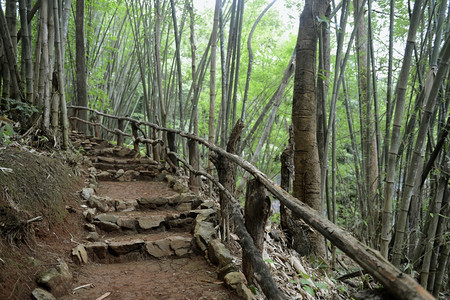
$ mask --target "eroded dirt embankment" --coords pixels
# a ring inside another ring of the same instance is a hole
[[[59,259],[69,260],[70,250],[73,246],[73,240],[78,238],[82,234],[80,225],[82,220],[79,214],[72,213],[77,207],[76,199],[79,197],[76,192],[83,184],[66,163],[68,158],[60,154],[40,153],[33,149],[25,147],[0,148],[0,294],[2,299],[29,299],[31,292],[36,286],[36,274],[43,270],[56,265]]]

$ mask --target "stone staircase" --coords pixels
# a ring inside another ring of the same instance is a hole
[[[234,299],[239,298],[234,291],[227,289],[225,285],[232,287],[242,296],[251,300],[251,293],[245,285],[245,280],[233,265],[231,255],[225,247],[213,247],[221,250],[216,254],[208,245],[217,244],[215,227],[217,224],[215,203],[210,200],[205,200],[190,191],[183,180],[168,173],[163,165],[130,149],[115,146],[103,140],[72,133],[71,137],[73,146],[84,150],[85,163],[89,179],[81,194],[83,201],[83,216],[85,220],[86,239],[72,250],[72,256],[75,262],[81,266],[80,274],[84,273],[82,265],[103,264],[114,264],[114,269],[126,273],[131,267],[126,263],[137,264],[141,267],[148,263],[148,268],[165,263],[172,264],[178,260],[187,263],[194,258],[206,254],[221,269],[226,269],[218,284],[216,269],[212,267],[213,272],[206,270],[212,268],[203,259],[202,266],[211,277],[201,284],[198,291],[187,298],[203,296],[207,299],[214,294],[204,294],[205,290],[218,290],[214,299]],[[152,298],[142,292],[136,292],[136,288],[130,288],[134,299],[172,299],[173,292],[167,289]],[[88,288],[83,288],[76,291],[77,299],[89,299],[95,294]],[[116,297],[111,299],[123,299],[130,296],[122,291],[116,291]],[[238,273],[231,279],[224,279],[228,273]],[[92,269],[91,278],[102,277]],[[157,278],[158,274],[146,275]],[[139,290],[148,288],[139,285]],[[89,276],[84,275],[83,279],[88,280]],[[84,283],[79,281],[75,285]],[[214,286],[204,287],[209,284]]]

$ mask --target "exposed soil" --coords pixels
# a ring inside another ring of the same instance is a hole
[[[30,149],[9,148],[0,150],[0,167],[7,169],[0,172],[0,233],[0,299],[30,299],[31,292],[36,286],[36,274],[57,264],[57,258],[70,262],[70,250],[75,244],[70,240],[79,240],[84,233],[81,226],[82,218],[80,214],[71,213],[67,210],[79,209],[79,196],[77,192],[82,186],[81,180],[77,179],[70,168],[63,164],[61,159],[51,158],[48,153],[40,153]],[[27,220],[42,215],[42,221],[27,223]]]
[[[96,194],[100,196],[107,196],[113,199],[120,199],[124,200],[131,199],[135,199],[141,197],[158,196],[169,197],[178,193],[169,188],[165,182],[141,181],[124,182],[112,181],[100,181],[96,190]]]
[[[108,292],[112,294],[106,299],[170,299],[174,300],[189,299],[216,299],[221,300],[238,298],[235,294],[222,285],[222,282],[217,280],[217,276],[215,270],[207,264],[204,258],[200,256],[194,256],[189,258],[167,259],[104,265],[100,264],[92,264],[82,268],[74,273],[75,281],[74,287],[92,283],[94,287],[90,287],[77,290],[73,296],[64,299],[95,299]]]

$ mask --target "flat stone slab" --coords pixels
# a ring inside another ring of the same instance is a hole
[[[84,245],[86,251],[91,258],[95,261],[97,257],[99,259],[104,259],[106,256],[108,252],[108,246],[106,243],[102,242],[92,242],[94,243],[89,243]]]
[[[119,217],[119,218],[117,221],[117,225],[119,225],[122,229],[135,230],[137,227],[138,222],[137,221],[135,218],[131,217]]]
[[[175,255],[176,256],[184,256],[187,254],[192,253],[192,238],[181,236],[169,236],[169,237],[159,240],[154,241],[146,242],[146,249],[147,253],[156,258],[166,257]]]
[[[110,214],[99,214],[94,217],[94,221],[108,222],[117,224],[117,220],[119,219],[119,216]]]
[[[137,200],[138,203],[140,207],[147,208],[155,208],[158,206],[160,206],[165,205],[169,203],[168,199],[165,197],[161,197],[157,196],[159,197],[142,197]]]
[[[140,239],[134,239],[136,240],[125,241],[109,242],[108,246],[112,253],[116,255],[123,255],[133,251],[140,250],[144,244],[144,240]]]
[[[145,230],[154,229],[160,227],[161,223],[165,222],[165,216],[163,215],[155,215],[153,216],[139,217],[138,222],[139,228]]]
[[[98,227],[96,228],[98,228],[104,231],[108,232],[112,232],[120,230],[120,226],[116,224],[111,222],[95,221],[92,223]]]

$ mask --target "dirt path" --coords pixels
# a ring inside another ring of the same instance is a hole
[[[190,299],[216,299],[221,300],[234,299],[238,297],[219,282],[215,270],[205,262],[204,257],[194,256],[189,258],[167,259],[114,264],[92,264],[82,268],[73,275],[76,279],[73,287],[92,283],[94,287],[90,287],[77,290],[71,299],[96,299],[108,292],[112,293],[107,299],[165,299],[169,300]]]

